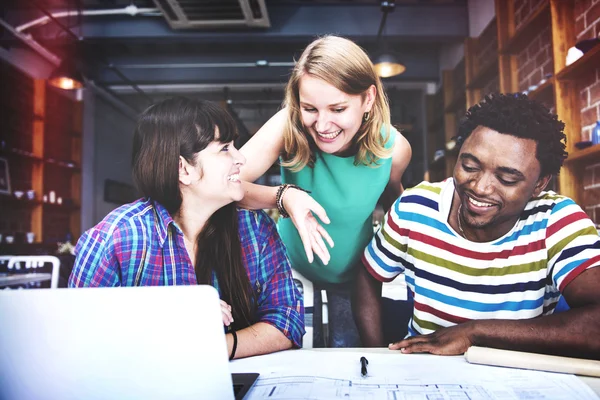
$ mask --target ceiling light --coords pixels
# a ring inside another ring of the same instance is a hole
[[[406,69],[405,65],[399,62],[395,55],[391,53],[386,52],[378,56],[374,61],[374,67],[377,75],[383,78],[386,78],[398,75],[403,73]]]
[[[83,87],[83,76],[76,67],[74,62],[68,59],[64,59],[59,66],[51,75],[48,79],[49,84],[60,89],[69,90],[79,89]]]
[[[389,51],[385,37],[382,38],[385,25],[387,19],[388,13],[393,12],[395,8],[395,0],[391,1],[381,1],[381,9],[383,13],[377,36],[377,42],[380,49],[379,55],[373,60],[375,71],[379,77],[386,78],[402,74],[407,68],[401,63],[396,55]]]

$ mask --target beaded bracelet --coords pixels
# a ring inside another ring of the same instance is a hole
[[[281,218],[289,218],[289,214],[285,209],[283,205],[283,198],[285,193],[289,188],[293,188],[307,193],[311,192],[293,184],[283,184],[278,187],[276,198],[276,205]]]

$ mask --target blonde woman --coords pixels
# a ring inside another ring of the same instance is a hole
[[[350,289],[362,251],[373,235],[371,215],[380,197],[386,210],[402,192],[401,177],[412,155],[408,141],[391,126],[388,101],[382,85],[367,54],[352,41],[336,36],[326,36],[313,41],[303,52],[292,73],[286,88],[285,107],[269,120],[241,150],[248,162],[241,174],[246,194],[240,205],[250,208],[277,208],[284,217],[279,220],[279,231],[288,252],[293,267],[315,284],[314,344],[335,347],[353,347],[361,345],[350,307]],[[261,176],[280,156],[281,162],[282,187],[267,187],[249,183]],[[322,289],[327,290],[329,313],[329,343],[322,343],[320,294]],[[323,228],[315,216],[328,226]],[[314,261],[313,252],[321,258]]]

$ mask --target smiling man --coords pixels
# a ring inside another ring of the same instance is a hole
[[[594,225],[581,208],[570,199],[545,189],[552,176],[558,173],[566,156],[564,126],[547,108],[523,95],[491,95],[468,111],[459,128],[459,154],[452,178],[439,183],[423,183],[404,192],[385,217],[385,224],[365,250],[355,289],[354,314],[365,346],[384,346],[381,324],[381,282],[387,282],[404,272],[409,289],[414,293],[413,314],[408,327],[408,338],[389,345],[389,349],[400,349],[405,353],[426,352],[445,355],[462,354],[472,345],[600,359],[600,267],[600,241]],[[554,310],[561,295],[567,301],[571,310],[554,314]]]

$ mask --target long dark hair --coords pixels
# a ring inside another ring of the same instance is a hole
[[[143,112],[138,121],[133,140],[133,178],[136,186],[142,195],[160,203],[173,215],[181,208],[182,200],[178,177],[179,157],[182,157],[192,165],[196,164],[196,155],[215,139],[215,126],[219,131],[219,141],[226,144],[238,137],[235,122],[226,110],[211,102],[202,100],[194,100],[182,97],[176,97],[156,103]],[[217,278],[222,299],[231,305],[234,320],[233,329],[241,329],[254,323],[255,298],[242,257],[238,226],[238,215],[235,204],[231,203],[216,211],[209,219],[197,238],[197,249],[195,269],[198,284],[212,284],[213,272]],[[207,164],[202,168],[211,168]]]

